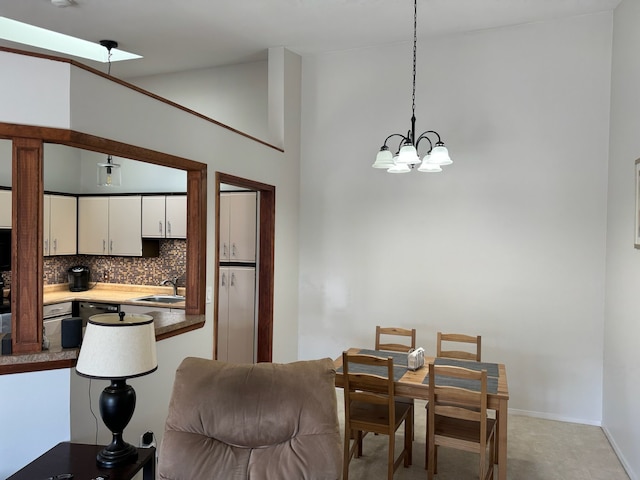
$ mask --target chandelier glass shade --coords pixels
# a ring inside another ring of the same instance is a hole
[[[385,169],[390,173],[407,173],[412,171],[416,165],[420,165],[416,170],[420,172],[433,173],[442,171],[442,166],[449,165],[453,163],[449,156],[447,148],[437,132],[433,130],[428,130],[416,137],[415,97],[416,81],[417,20],[417,0],[414,0],[414,26],[413,49],[413,83],[411,128],[406,135],[400,134],[391,134],[385,140],[376,157],[372,168]],[[394,155],[387,144],[391,139],[399,139],[397,151]],[[422,159],[419,154],[419,145],[424,140],[429,145]]]

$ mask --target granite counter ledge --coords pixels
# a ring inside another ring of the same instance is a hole
[[[4,355],[0,355],[0,375],[74,367],[77,360],[79,349],[75,348],[62,349],[59,345],[52,345],[51,349],[36,353]],[[156,340],[159,341],[203,327],[205,322],[205,315],[187,315],[182,312],[161,312],[151,310],[148,314],[154,317]]]

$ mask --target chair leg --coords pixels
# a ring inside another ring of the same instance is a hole
[[[411,411],[405,420],[405,438],[404,447],[406,451],[405,459],[404,464],[405,468],[412,465],[412,445],[414,436],[413,419],[413,407],[411,407]]]
[[[351,439],[352,433],[349,429],[345,429],[344,444],[343,472],[343,480],[348,480],[349,466],[351,455]]]
[[[435,450],[435,446],[429,443],[427,446],[427,480],[433,480],[434,475],[435,471],[434,467],[435,465],[435,457],[436,453]]]
[[[395,455],[395,432],[388,435],[389,442],[388,445],[388,480],[393,480],[394,473]]]

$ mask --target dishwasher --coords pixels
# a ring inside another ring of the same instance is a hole
[[[72,302],[63,302],[55,304],[45,305],[43,307],[43,319],[44,335],[50,340],[56,338],[59,344],[61,332],[61,320],[72,316]]]
[[[77,303],[77,312],[74,311],[74,316],[82,317],[82,322],[83,328],[86,327],[87,321],[92,315],[111,313],[120,313],[120,305],[116,304],[97,302],[81,301]]]

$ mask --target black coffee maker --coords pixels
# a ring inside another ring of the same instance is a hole
[[[73,266],[68,269],[69,290],[73,292],[85,291],[89,289],[90,273],[89,267],[85,266]]]

